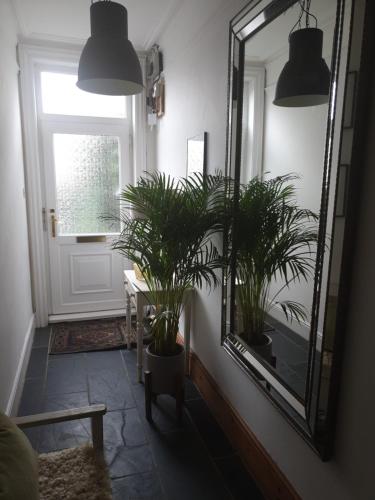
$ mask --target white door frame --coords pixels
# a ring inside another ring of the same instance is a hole
[[[42,152],[40,147],[36,98],[38,90],[37,80],[38,68],[58,64],[76,68],[83,46],[71,45],[57,45],[52,48],[39,44],[23,42],[18,44],[18,54],[20,69],[20,93],[24,141],[25,171],[31,264],[32,284],[36,323],[37,328],[48,325],[50,282],[48,260],[48,248],[45,227],[46,222],[43,212],[43,189]],[[145,92],[133,98],[134,110],[131,137],[131,144],[134,144],[131,153],[131,162],[135,180],[141,172],[146,171],[146,155],[142,147],[146,142],[146,123],[144,111],[145,107]],[[144,68],[146,53],[138,53],[143,68]]]

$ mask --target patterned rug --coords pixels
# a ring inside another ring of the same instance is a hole
[[[125,347],[127,343],[126,332],[126,322],[125,318],[110,318],[104,319],[86,321],[57,323],[52,325],[52,338],[50,346],[50,354],[58,354],[84,352],[102,350],[116,349]],[[135,330],[132,325],[130,341],[133,345],[136,341]]]

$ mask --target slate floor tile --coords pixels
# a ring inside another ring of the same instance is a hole
[[[264,498],[257,486],[247,472],[240,458],[236,454],[225,458],[214,460],[223,477],[232,495],[235,500],[263,500]]]
[[[52,395],[47,395],[44,402],[44,411],[49,412],[63,410],[69,410],[84,407],[89,405],[88,395],[87,392],[81,392],[79,393],[62,394]],[[91,422],[89,418],[79,420],[80,424],[84,427],[88,436],[91,436]]]
[[[202,397],[200,393],[193,382],[187,377],[185,379],[185,401],[195,399],[201,399],[201,397]]]
[[[77,354],[50,355],[48,362],[46,392],[48,394],[63,394],[87,391],[87,378],[86,374],[84,354],[76,353]]]
[[[307,362],[304,362],[300,363],[295,363],[290,365],[292,370],[294,370],[299,377],[305,379],[307,378],[308,364]]]
[[[164,468],[159,469],[160,478],[165,497],[168,500],[233,500],[233,497],[222,483],[222,479],[218,476],[214,477],[205,473],[198,465],[193,463],[189,459],[185,462],[181,462],[178,470],[168,468]]]
[[[296,373],[292,373],[291,375],[285,378],[285,382],[288,387],[293,390],[296,394],[302,398],[306,397],[305,396],[305,388],[306,390],[305,380],[299,377]]]
[[[87,391],[82,392],[66,394],[59,394],[47,395],[45,399],[44,406],[44,411],[55,411],[68,409],[72,409],[86,406],[89,404]]]
[[[35,379],[26,379],[24,385],[23,391],[20,404],[18,411],[18,416],[22,416],[31,415],[43,412],[43,402],[44,382],[44,378],[37,378]]]
[[[286,363],[281,359],[277,361],[276,368],[277,373],[284,379],[291,376],[293,374],[293,370],[291,369],[290,365]]]
[[[161,432],[156,429],[151,429],[149,437],[150,437],[150,444],[158,467],[168,466],[178,462],[181,458],[191,454],[193,450],[203,453],[206,457],[207,453],[202,444],[197,438],[197,437],[192,429],[181,429],[168,432]]]
[[[164,498],[159,479],[156,472],[148,472],[150,473],[138,474],[119,479],[114,479],[112,482],[112,486],[113,500],[163,500]]]
[[[227,441],[191,380],[186,380],[186,406],[181,423],[176,420],[175,399],[164,395],[158,397],[157,404],[153,404],[153,424],[145,420],[144,395],[144,386],[137,382],[136,349],[48,356],[47,365],[47,381],[42,377],[30,378],[26,381],[19,414],[29,414],[85,406],[89,403],[105,403],[109,410],[103,418],[105,455],[110,470],[114,500],[215,500],[224,500],[232,498],[255,500],[261,499],[253,494],[253,484],[234,455]],[[75,446],[91,440],[90,419],[83,419],[30,429],[26,432],[37,452],[47,452]],[[40,365],[36,359],[47,349],[49,330],[42,330],[36,342],[36,354],[28,372],[37,376]],[[241,496],[244,490],[252,493],[249,497]],[[228,487],[232,489],[235,495],[231,496]],[[222,455],[229,458],[215,460]]]
[[[194,431],[179,430],[166,433],[152,432],[150,442],[164,492],[167,498],[171,500],[177,499],[182,500],[228,500],[232,498],[224,484],[215,466],[203,444]]]
[[[115,445],[107,444],[105,448],[105,456],[109,469],[111,478],[118,478],[140,473],[149,472],[153,470],[154,466],[151,449],[149,445],[145,445],[136,447],[120,447]]]
[[[109,350],[105,351],[98,351],[85,353],[85,360],[88,373],[94,373],[101,370],[107,370],[109,369],[117,371],[125,371],[124,361],[123,361],[120,350]]]
[[[70,366],[78,366],[84,370],[85,370],[85,361],[84,361],[86,354],[84,353],[67,353],[65,354],[50,354],[48,359],[49,365],[55,364],[65,366],[65,367]]]
[[[108,368],[89,373],[88,377],[89,389],[89,396],[90,404],[98,404],[102,403],[106,405],[108,411],[131,408],[136,406],[129,382],[124,370],[117,370]]]
[[[233,453],[233,448],[220,427],[212,415],[203,399],[186,401],[186,405],[188,409],[191,418],[209,451],[212,457],[222,457]]]
[[[307,362],[308,358],[308,352],[306,351],[299,345],[282,335],[278,334],[272,336],[272,350],[277,359],[280,359],[289,364],[296,363],[302,363]]]
[[[48,327],[37,328],[35,331],[33,343],[33,348],[38,347],[48,347],[50,338],[51,328],[50,326],[46,326]]]
[[[162,432],[166,432],[183,428],[185,426],[189,425],[189,421],[184,410],[182,421],[178,422],[176,415],[176,402],[173,397],[166,395],[160,395],[157,399],[157,404],[152,403],[152,411],[153,427]],[[145,414],[145,401],[144,384],[139,384],[132,387],[134,396],[141,420],[146,426],[147,429],[150,425],[146,419]]]
[[[87,442],[91,442],[91,428],[89,419],[83,419],[49,425],[41,426],[38,445],[37,449],[40,453],[54,451],[76,446]],[[44,411],[54,411],[77,408],[88,405],[88,397],[87,392],[81,392],[78,393],[47,395],[44,404]]]
[[[275,329],[273,332],[270,332],[271,336],[283,337],[285,339],[299,345],[302,348],[307,352],[309,348],[309,342],[300,335],[296,333],[287,325],[275,319],[268,315],[267,321],[271,326],[271,327]]]
[[[81,420],[76,420],[74,421],[64,422],[40,427],[40,432],[39,441],[37,449],[38,453],[43,453],[61,450],[66,448],[75,447],[88,442],[91,442],[91,434],[89,433],[87,428]]]
[[[30,358],[26,375],[26,379],[31,378],[39,378],[37,377],[43,378],[45,375],[47,363],[48,351],[48,347],[36,347],[31,350]]]
[[[108,412],[104,417],[104,442],[105,446],[112,447],[116,446],[121,447],[125,446],[129,447],[142,445],[147,443],[146,434],[137,410],[138,409],[133,409]]]

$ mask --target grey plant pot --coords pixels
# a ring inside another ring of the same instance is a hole
[[[268,362],[271,363],[272,359],[272,340],[268,335],[264,334],[262,334],[262,338],[264,339],[264,344],[258,345],[250,345],[251,349],[255,351],[260,356]]]
[[[175,395],[184,383],[185,359],[185,351],[183,346],[179,345],[177,354],[172,356],[160,356],[152,353],[153,344],[151,344],[146,348],[145,355],[145,365],[147,371],[151,372],[151,378],[152,392],[155,394],[166,394]]]
[[[265,343],[258,345],[250,344],[244,340],[242,336],[236,336],[240,343],[244,345],[247,350],[251,351],[255,351],[259,356],[269,363],[273,365],[272,344],[272,338],[267,335],[263,332],[262,337]]]

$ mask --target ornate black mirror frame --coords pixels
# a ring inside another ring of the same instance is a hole
[[[365,130],[366,99],[369,93],[372,12],[370,2],[354,0],[337,0],[336,21],[331,62],[331,85],[327,125],[324,168],[319,225],[319,239],[317,252],[312,311],[309,356],[305,398],[298,399],[256,355],[243,354],[234,335],[234,311],[235,257],[231,257],[231,262],[223,277],[222,330],[222,345],[231,358],[239,365],[264,392],[323,460],[328,460],[332,454],[336,411],[338,396],[338,386],[350,285],[350,272],[355,234],[360,168],[363,157]],[[239,183],[241,163],[242,109],[245,42],[296,3],[298,0],[253,0],[230,21],[226,174],[235,180],[233,196],[235,207]],[[344,202],[339,192],[340,186],[339,172],[344,163],[347,187]],[[317,326],[319,314],[323,315],[322,347],[317,348]],[[336,119],[338,88],[342,89],[342,112],[340,120]],[[344,25],[347,29],[345,42],[348,47],[346,58],[341,57]],[[346,108],[352,112],[351,128],[345,121]],[[224,240],[224,253],[228,253],[230,245],[228,231]],[[335,230],[335,224],[340,216],[340,238]],[[336,160],[332,162],[334,142],[338,148]],[[328,252],[326,242],[328,228],[331,235]],[[356,85],[351,81],[353,73],[356,78]],[[334,280],[336,292],[332,292]],[[329,209],[332,215],[328,217]]]

